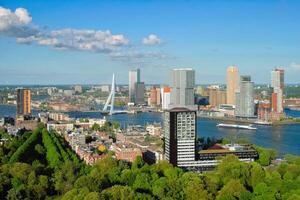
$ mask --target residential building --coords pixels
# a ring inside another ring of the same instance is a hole
[[[227,96],[226,101],[227,99],[227,104],[232,104],[233,106],[236,102],[235,98],[236,93],[239,89],[239,77],[238,70],[237,66],[232,65],[234,66],[229,66],[227,69]]]
[[[116,146],[115,152],[116,158],[116,159],[126,161],[131,163],[134,162],[137,157],[140,156],[142,157],[142,152],[140,148],[136,148],[123,146]]]
[[[30,115],[31,113],[31,91],[28,89],[17,89],[17,115]]]

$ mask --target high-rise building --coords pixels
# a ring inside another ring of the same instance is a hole
[[[194,105],[194,97],[195,77],[195,72],[193,69],[189,68],[184,68],[182,69],[173,69],[171,72],[171,105],[174,107],[182,106],[181,107]]]
[[[276,68],[275,70],[271,71],[271,87],[273,88],[277,88],[275,89],[279,88],[283,90],[284,88],[284,71],[285,70],[281,69]]]
[[[135,87],[135,104],[144,104],[145,102],[144,96],[145,92],[145,86],[144,82],[136,82]]]
[[[271,102],[272,103],[271,107],[273,112],[279,113],[283,113],[283,100],[284,82],[284,70],[282,69],[276,69],[272,71],[271,72],[271,85],[272,89]]]
[[[31,113],[31,91],[28,89],[17,89],[17,115],[30,115]]]
[[[234,105],[236,101],[235,98],[236,93],[239,89],[239,77],[238,70],[237,66],[229,66],[227,69],[227,100],[227,104],[231,104]]]
[[[210,87],[208,88],[209,98],[209,105],[211,105],[213,107],[217,107],[222,104],[226,104],[226,91],[222,90],[218,87]]]
[[[135,89],[136,83],[140,83],[140,69],[136,69],[134,70],[130,70],[129,73],[129,102],[137,103],[135,102],[136,92],[136,87]]]
[[[156,105],[159,106],[161,105],[161,89],[160,88],[156,88],[156,94],[157,92],[156,98],[157,96],[156,101]]]
[[[164,142],[165,159],[175,166],[186,167],[190,165],[195,162],[196,158],[196,111],[189,110],[188,108],[178,107],[170,109],[164,112],[164,132],[165,144]]]
[[[161,89],[161,94],[162,104],[162,108],[163,110],[168,109],[170,103],[171,93],[171,88],[169,87],[164,87],[162,88]]]
[[[151,87],[150,94],[150,102],[149,102],[151,106],[155,106],[157,103],[157,91],[155,87],[153,87],[152,89]]]
[[[241,76],[240,79],[240,88],[238,92],[236,92],[236,101],[235,116],[239,117],[243,117],[248,118],[254,117],[254,106],[255,108],[254,101],[254,85],[252,81],[251,83],[251,77],[249,76]]]

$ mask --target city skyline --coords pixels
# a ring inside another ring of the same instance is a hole
[[[230,65],[237,65],[242,73],[251,75],[255,83],[270,83],[270,71],[277,67],[285,69],[286,73],[286,83],[299,83],[297,75],[300,71],[299,40],[298,36],[300,31],[297,25],[299,3],[290,1],[260,2],[241,1],[237,2],[225,2],[193,1],[185,2],[131,1],[124,3],[118,1],[114,2],[94,2],[90,6],[82,1],[57,1],[33,3],[32,1],[4,1],[0,2],[0,49],[1,55],[0,72],[2,76],[0,84],[99,84],[110,83],[111,74],[116,74],[118,84],[124,84],[128,82],[126,75],[130,69],[139,68],[143,71],[143,80],[147,84],[165,84],[169,82],[168,73],[173,68],[190,67],[196,70],[196,84],[221,83],[226,83],[226,68]]]

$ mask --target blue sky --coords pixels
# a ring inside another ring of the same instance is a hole
[[[45,1],[24,0],[20,1],[6,0],[0,0],[0,6],[6,10],[6,18],[0,17],[0,84],[91,84],[110,83],[112,72],[116,74],[117,83],[128,83],[128,69],[140,67],[142,80],[148,83],[168,83],[169,77],[169,70],[175,67],[193,67],[196,71],[196,83],[225,83],[226,66],[233,64],[238,66],[241,74],[247,74],[252,76],[252,80],[258,83],[270,83],[270,71],[275,67],[283,67],[286,71],[286,83],[300,83],[299,77],[300,73],[300,1],[204,1],[81,1],[71,0],[63,1],[59,0]],[[100,34],[101,38],[93,47],[96,34]],[[28,16],[24,10],[18,15],[15,11],[19,8],[26,9]]]

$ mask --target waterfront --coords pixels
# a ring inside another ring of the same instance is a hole
[[[300,155],[300,124],[296,124],[279,126],[256,126],[259,128],[255,131],[251,130],[242,130],[221,128],[215,127],[219,122],[214,120],[204,119],[202,118],[197,120],[197,131],[198,137],[232,138],[245,138],[255,144],[265,147],[276,149],[280,155],[287,154],[287,153]],[[123,128],[128,125],[137,124],[144,125],[148,123],[158,122],[162,122],[162,114],[158,113],[148,112],[150,113],[128,114],[123,114],[119,115],[107,116],[107,120],[118,121]],[[98,112],[69,112],[70,117],[81,118],[102,118],[103,116]],[[0,117],[6,116],[10,116],[14,117],[16,111],[14,106],[0,105]],[[300,117],[300,112],[296,111],[286,111],[288,115],[295,117]],[[33,110],[33,114],[37,115],[37,111]]]

